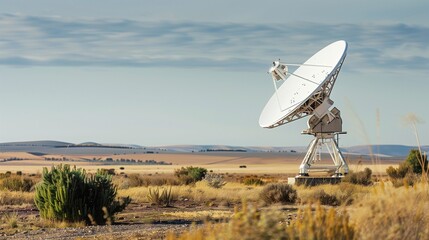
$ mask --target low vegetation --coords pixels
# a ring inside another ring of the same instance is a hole
[[[123,210],[130,202],[129,197],[123,197],[120,201],[116,199],[117,192],[116,188],[111,181],[111,175],[99,171],[95,174],[86,174],[85,170],[72,168],[68,165],[60,165],[52,167],[50,171],[45,167],[43,171],[42,181],[36,186],[35,197],[35,203],[40,212],[41,217],[50,220],[72,222],[79,222],[84,221],[88,224],[102,224],[111,223],[115,214]]]
[[[386,169],[386,172],[394,186],[398,187],[403,186],[411,186],[418,182],[419,180],[428,182],[428,173],[429,169],[428,166],[428,162],[426,154],[422,154],[419,150],[412,149],[407,158],[404,162],[400,164],[398,168],[390,167]]]
[[[255,207],[249,207],[244,204],[242,210],[236,212],[228,223],[214,224],[207,224],[203,227],[192,229],[178,236],[174,234],[170,233],[167,239],[173,240],[176,239],[190,240],[195,239],[240,239],[256,240],[263,239],[353,239],[356,231],[350,222],[347,213],[338,213],[333,209],[327,210],[319,205],[315,211],[309,206],[299,211],[293,219],[282,214],[277,211],[262,211]]]
[[[161,188],[157,187],[155,188],[150,188],[149,187],[147,196],[149,203],[153,204],[157,206],[168,207],[172,206],[174,199],[174,194],[173,196],[171,187],[167,188]]]
[[[34,193],[32,192],[12,191],[6,190],[0,190],[0,206],[9,206],[11,205],[16,206],[33,204],[34,202]]]
[[[11,176],[3,178],[0,182],[0,189],[12,191],[23,191],[28,192],[32,189],[34,185],[34,181],[30,178],[26,177],[24,177],[21,175],[14,175],[16,176]]]
[[[358,201],[366,196],[370,193],[370,188],[365,186],[345,182],[335,185],[329,185],[329,184],[310,187],[300,186],[297,188],[298,196],[298,201],[302,204],[306,204],[319,203],[323,205],[328,205],[332,206],[345,205],[347,206],[353,203]]]
[[[358,235],[358,239],[427,239],[429,232],[429,199],[428,183],[420,183],[410,187],[405,187],[395,188],[382,184],[373,188],[369,196],[360,200],[351,214],[351,218],[355,224]]]
[[[214,173],[208,173],[210,174],[206,174],[205,178],[203,179],[207,182],[208,186],[215,188],[221,188],[226,184],[226,180],[225,182],[224,179],[223,175]]]
[[[207,173],[207,169],[203,168],[197,167],[188,166],[190,167],[184,167],[175,170],[175,175],[179,180],[181,183],[186,184],[190,184],[198,182],[196,181],[201,181],[205,176]]]
[[[345,176],[342,180],[342,182],[348,182],[354,184],[362,185],[367,186],[372,184],[372,170],[368,168],[366,168],[362,171],[356,172],[351,172]]]
[[[264,187],[260,193],[260,199],[266,204],[280,203],[285,204],[294,204],[297,198],[297,192],[291,185],[284,183],[271,183]]]
[[[199,204],[209,206],[217,205],[218,206],[231,206],[235,204],[238,204],[244,199],[251,202],[255,202],[259,201],[259,194],[262,189],[260,186],[250,187],[246,187],[239,183],[229,182],[225,184],[222,188],[214,188],[209,186],[206,181],[199,181],[194,185],[164,186],[170,188],[176,199],[183,204],[188,205],[192,205]],[[118,196],[130,196],[134,202],[140,204],[148,202],[147,197],[150,187],[133,187],[135,188],[121,189],[118,190]]]
[[[249,186],[251,185],[260,186],[265,184],[263,180],[259,178],[255,177],[247,177],[242,180],[244,185],[249,185]]]

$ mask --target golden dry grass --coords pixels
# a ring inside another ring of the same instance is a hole
[[[193,201],[199,203],[205,203],[209,204],[214,201],[218,202],[235,203],[239,202],[243,200],[256,201],[259,199],[259,193],[263,188],[260,186],[251,187],[238,183],[227,183],[224,187],[220,189],[209,187],[206,182],[202,181],[196,183],[195,186],[171,186],[172,192],[176,199],[187,201]],[[135,202],[144,203],[148,202],[147,196],[149,192],[149,189],[154,187],[135,187],[127,189],[118,190],[118,196],[130,196]]]
[[[5,190],[0,190],[0,204],[1,206],[8,205],[18,205],[29,204],[33,204],[34,202],[33,197],[34,199],[34,193],[32,192],[11,191]]]
[[[359,234],[359,239],[429,239],[429,187],[427,183],[423,183],[417,184],[412,187],[408,187],[394,188],[391,183],[386,184],[382,184],[372,187],[370,194],[355,203],[351,211],[351,220],[356,224],[356,228]]]
[[[308,205],[304,205],[298,212],[296,218],[289,218],[290,225],[284,223],[284,217],[269,209],[244,209],[234,215],[228,223],[222,224],[216,224],[208,223],[201,227],[195,228],[178,236],[170,234],[169,239],[268,239],[272,237],[284,239],[429,239],[429,187],[428,183],[421,183],[411,187],[394,188],[391,183],[381,183],[376,186],[352,188],[355,193],[361,194],[350,207],[325,208],[318,205],[313,209]],[[321,186],[314,188],[297,188],[301,195],[314,191],[322,189],[332,194],[338,194],[336,186]]]
[[[340,205],[348,205],[352,203],[360,200],[367,196],[370,192],[371,187],[367,187],[348,183],[342,183],[337,185],[331,185],[329,184],[310,187],[301,186],[297,187],[298,197],[299,201],[303,204],[310,203],[315,203],[319,201],[317,198],[316,193],[323,190],[325,193],[335,197],[338,201]]]
[[[166,216],[170,216],[186,220],[194,220],[198,219],[199,220],[228,219],[233,215],[233,211],[217,210],[203,210],[199,211],[185,211],[165,212],[161,213]]]

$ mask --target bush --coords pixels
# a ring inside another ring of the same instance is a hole
[[[412,172],[411,168],[408,164],[404,162],[405,163],[401,163],[398,168],[395,168],[391,166],[390,167],[386,169],[386,172],[391,179],[402,179],[408,174],[406,173]]]
[[[340,205],[340,202],[335,195],[331,195],[327,193],[322,189],[316,189],[313,194],[314,199],[320,203],[320,204],[325,205],[336,206]]]
[[[79,222],[84,221],[88,224],[104,224],[114,222],[114,214],[123,210],[131,201],[129,197],[123,198],[120,200],[116,200],[117,190],[111,181],[112,176],[98,170],[97,173],[92,175],[86,174],[85,170],[73,168],[72,170],[69,165],[58,165],[57,167],[53,166],[49,172],[47,168],[43,169],[42,181],[36,185],[36,191],[34,200],[36,205],[40,212],[41,217],[46,219],[70,222]]]
[[[3,181],[2,181],[0,186],[2,189],[6,189],[10,191],[24,191],[28,192],[31,191],[34,184],[33,180],[29,178],[25,178],[20,176],[13,176],[5,178]]]
[[[298,197],[301,204],[312,203],[316,203],[318,202],[323,205],[337,206],[340,205],[349,205],[368,194],[369,188],[365,186],[353,184],[351,183],[343,182],[336,185],[321,185],[310,187],[300,187],[298,190]]]
[[[427,157],[424,153],[422,160],[419,150],[411,150],[407,158],[404,162],[400,164],[398,168],[390,167],[386,169],[386,173],[387,173],[391,181],[395,187],[398,187],[406,185],[413,186],[419,179],[419,175],[422,176],[421,174],[427,174],[428,164]]]
[[[252,185],[259,186],[264,185],[264,182],[259,178],[255,178],[249,177],[251,178],[246,178],[243,180],[243,184],[246,185]]]
[[[113,168],[109,169],[105,169],[103,168],[99,170],[101,171],[100,172],[103,174],[115,175],[115,169]]]
[[[422,173],[427,171],[428,165],[427,156],[428,155],[424,154],[421,155],[419,150],[415,149],[411,149],[413,150],[410,150],[409,154],[406,160],[405,159],[405,163],[409,165],[412,171],[417,174],[422,174]]]
[[[175,176],[184,184],[189,184],[194,183],[203,179],[205,176],[207,172],[207,169],[198,167],[194,167],[190,166],[191,167],[184,167],[175,170]]]
[[[417,174],[412,172],[408,172],[403,178],[392,178],[390,179],[394,187],[409,186],[413,186],[418,183],[420,179],[420,175]]]
[[[366,168],[362,171],[356,172],[352,172],[346,175],[342,180],[344,182],[350,182],[350,183],[362,185],[367,186],[372,184],[371,175],[372,177],[372,170],[368,168]]]
[[[148,186],[148,182],[139,174],[129,174],[126,179],[126,180],[128,187],[133,187]]]
[[[159,188],[158,187],[154,189],[149,188],[147,197],[150,203],[154,204],[158,206],[169,207],[167,206],[172,206],[173,200],[172,188],[170,187],[169,189]]]
[[[204,179],[210,187],[215,188],[219,188],[223,187],[226,183],[224,180],[223,176],[219,174],[211,173],[209,174],[207,174]]]
[[[269,184],[263,188],[260,194],[260,199],[262,199],[266,204],[279,203],[287,204],[287,203],[291,204],[295,203],[295,202],[297,198],[297,192],[291,185],[282,183],[272,183],[270,184]]]

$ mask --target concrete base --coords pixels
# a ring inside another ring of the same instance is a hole
[[[292,185],[297,185],[314,186],[324,184],[337,184],[341,182],[342,177],[313,177],[297,176],[299,177],[289,178],[288,179],[288,183]]]

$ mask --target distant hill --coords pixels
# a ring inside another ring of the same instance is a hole
[[[16,142],[12,142],[0,143],[0,147],[9,147],[18,146],[23,147],[27,146],[29,147],[34,146],[53,147],[65,147],[70,145],[74,145],[75,144],[65,142],[57,141],[45,140],[41,140],[43,141],[30,141]]]
[[[254,146],[240,146],[218,145],[176,145],[164,146],[148,147],[130,144],[121,144],[86,142],[77,144],[58,141],[46,141],[36,141],[14,142],[0,143],[0,152],[35,152],[43,154],[120,154],[149,153],[153,154],[160,153],[170,153],[211,152],[296,152],[301,153],[306,152],[306,147],[302,146],[288,147]],[[417,148],[413,146],[397,145],[362,145],[342,148],[342,151],[346,154],[364,155],[393,156],[407,156],[410,150]],[[422,151],[429,152],[429,146],[422,146]]]
[[[366,155],[377,154],[389,156],[407,156],[410,150],[414,149],[418,149],[417,148],[416,146],[396,145],[362,145],[358,146],[355,146],[344,148],[345,152]],[[422,151],[427,152],[429,151],[429,146],[423,146],[421,147]]]
[[[103,144],[92,142],[86,142],[77,144],[58,141],[52,141],[46,140],[44,141],[36,141],[14,142],[0,143],[0,152],[36,152],[46,154],[113,154],[140,153],[145,153],[145,151],[157,151],[136,145],[116,144]]]

